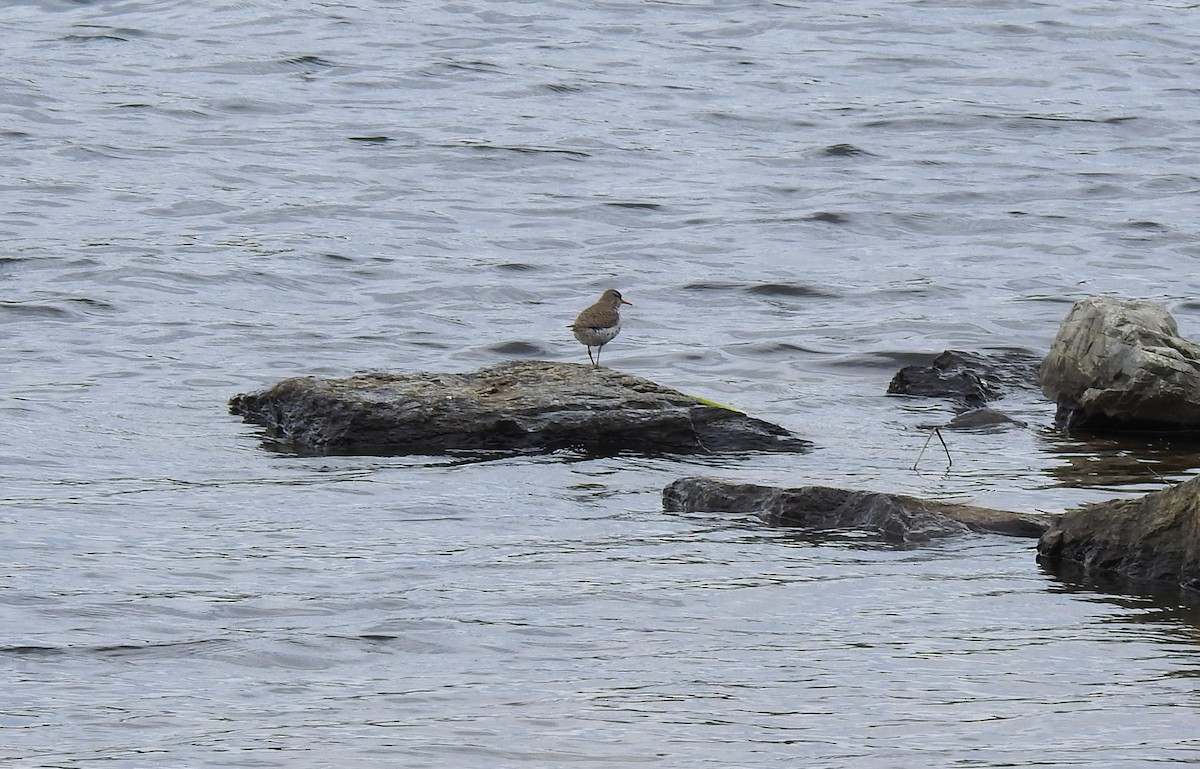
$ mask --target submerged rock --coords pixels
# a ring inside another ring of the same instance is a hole
[[[568,447],[602,454],[623,451],[682,453],[764,450],[798,452],[812,445],[778,426],[618,371],[578,364],[518,361],[470,373],[369,374],[340,379],[296,378],[284,380],[264,391],[238,395],[230,400],[231,412],[268,429],[276,444],[301,453],[436,454],[458,451],[551,451]]]
[[[991,355],[948,350],[941,353],[928,366],[912,365],[902,368],[891,380],[887,392],[893,394],[943,398],[955,401],[965,407],[976,408],[1005,396],[1015,389],[1037,389],[1039,358],[1028,354],[1014,351]]]
[[[945,425],[946,429],[964,431],[974,431],[983,432],[1012,426],[1019,427],[1026,427],[1026,423],[994,409],[986,407],[980,407],[958,414]]]
[[[1111,575],[1132,579],[1171,583],[1190,590],[1200,589],[1200,476],[1181,484],[1134,499],[1114,500],[1089,505],[1067,512],[1041,538],[1038,546],[1040,562],[1052,569],[1078,568],[1086,574]]]
[[[1063,429],[1181,431],[1200,430],[1200,346],[1179,336],[1176,322],[1166,309],[1152,302],[1097,296],[1077,302],[1062,324],[1041,367],[1043,394],[1058,405],[1056,424]]]
[[[768,525],[816,530],[867,530],[875,533],[886,542],[897,544],[917,542],[976,531],[1034,538],[1041,536],[1050,524],[1041,517],[954,503],[926,500],[900,495],[816,486],[785,488],[731,482],[709,477],[689,477],[672,482],[663,490],[663,506],[667,511],[752,513],[759,515]]]

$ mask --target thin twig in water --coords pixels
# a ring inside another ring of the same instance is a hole
[[[947,469],[951,467],[953,461],[947,445],[941,433],[939,428],[935,426],[931,431],[918,456],[911,469],[916,472],[920,460],[933,437],[936,434],[944,449],[948,462]]]
[[[1145,467],[1161,482],[1165,485],[1169,485],[1171,486],[1178,485],[1178,481],[1173,481],[1166,478],[1159,473],[1150,465],[1146,464]]]

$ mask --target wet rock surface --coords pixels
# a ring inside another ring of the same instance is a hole
[[[1044,396],[1057,403],[1056,425],[1066,430],[1113,431],[1200,431],[1200,346],[1179,336],[1176,322],[1166,309],[1152,302],[1100,296],[1078,301],[1063,322],[1040,369]]]
[[[697,453],[739,451],[805,451],[812,445],[777,425],[711,404],[636,376],[580,364],[520,361],[469,373],[368,374],[339,379],[304,377],[284,380],[262,392],[237,395],[230,402],[231,412],[267,428],[275,447],[305,453],[372,454],[394,455],[460,452],[543,452],[569,448],[593,452]]]
[[[1053,571],[1064,568],[1070,571],[1173,584],[1189,590],[1200,590],[1200,477],[1135,499],[1113,500],[1089,505],[1067,512],[1041,537],[1038,548],[1040,561]]]
[[[966,408],[977,408],[987,403],[998,400],[1018,389],[1037,389],[1038,369],[1041,359],[1035,356],[1015,351],[987,355],[979,353],[948,350],[939,354],[929,365],[911,365],[902,368],[891,380],[887,392],[893,394],[942,398],[954,401]]]
[[[994,409],[987,407],[980,407],[963,412],[957,415],[945,425],[946,429],[961,431],[975,431],[982,432],[1011,427],[1027,427],[1026,423]]]
[[[801,528],[820,531],[863,530],[877,534],[883,541],[892,544],[916,543],[975,531],[1036,538],[1047,530],[1049,522],[1042,517],[967,505],[920,499],[908,496],[816,486],[784,488],[732,482],[709,477],[689,477],[672,482],[663,490],[663,507],[667,511],[751,513],[759,515],[768,525]]]

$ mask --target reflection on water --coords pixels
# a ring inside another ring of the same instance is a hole
[[[1107,489],[1123,493],[1150,491],[1191,478],[1200,466],[1200,437],[1194,436],[1132,434],[1116,436],[1109,435],[1086,438],[1076,436],[1068,437],[1056,430],[1045,430],[1038,434],[1044,450],[1059,461],[1046,470],[1061,488],[1084,488]]]
[[[1080,564],[1064,560],[1049,563],[1039,558],[1039,566],[1043,572],[1055,578],[1051,591],[1082,597],[1118,608],[1108,622],[1157,624],[1168,628],[1190,643],[1200,644],[1200,592],[1173,585],[1084,570]]]

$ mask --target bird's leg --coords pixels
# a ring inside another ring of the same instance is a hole
[[[589,359],[592,363],[593,367],[597,366],[596,360],[593,358],[590,345],[587,346],[587,351]]]
[[[597,347],[596,359],[594,365],[597,368],[599,368],[600,353],[601,353],[603,345]]]

